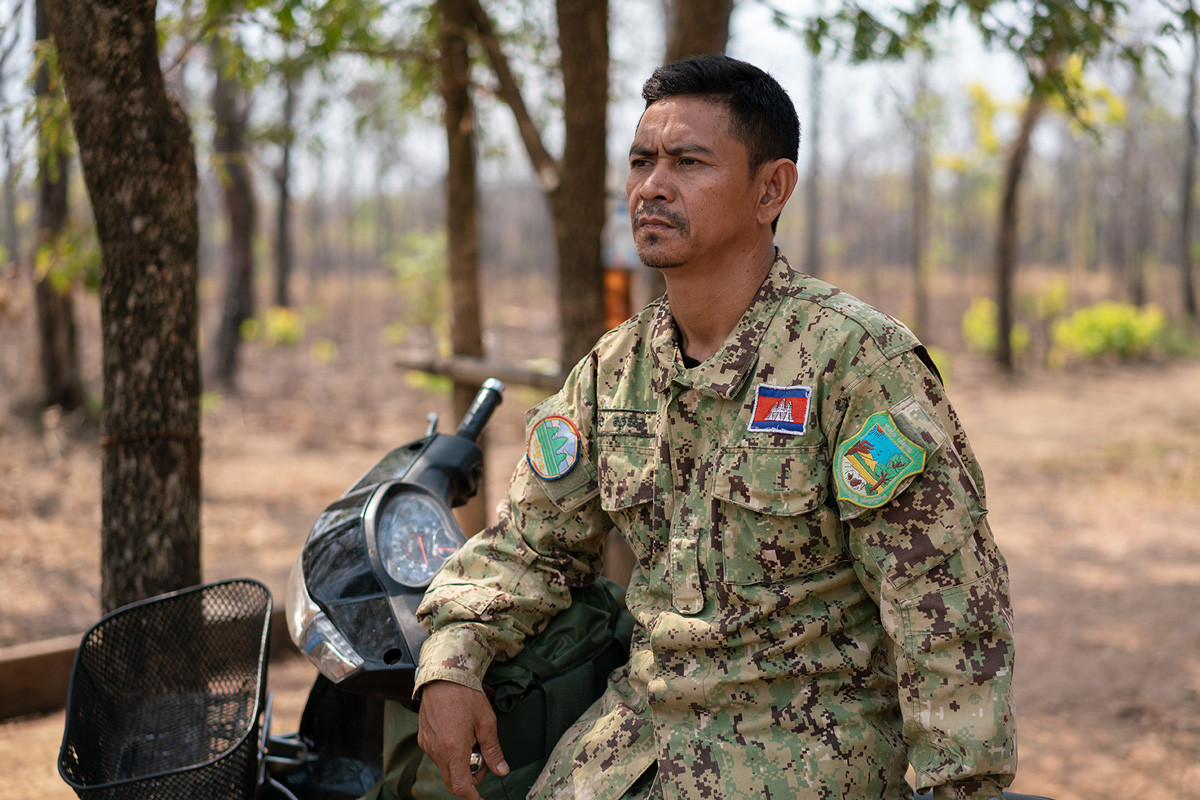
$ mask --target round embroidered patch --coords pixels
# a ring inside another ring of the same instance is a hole
[[[578,430],[570,420],[560,415],[553,415],[542,419],[533,426],[529,436],[527,451],[527,459],[530,466],[537,475],[545,480],[552,481],[561,478],[571,471],[578,460],[581,436]]]

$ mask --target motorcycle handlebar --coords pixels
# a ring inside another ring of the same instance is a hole
[[[502,382],[493,378],[489,378],[484,383],[475,397],[458,428],[456,435],[475,442],[492,414],[502,401],[502,394],[505,388]]]

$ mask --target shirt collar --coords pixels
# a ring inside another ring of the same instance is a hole
[[[699,366],[690,370],[683,367],[677,334],[668,299],[664,298],[658,308],[652,325],[649,344],[654,371],[653,387],[656,393],[666,393],[673,382],[692,387],[703,393],[729,399],[736,395],[756,364],[758,350],[764,334],[774,317],[786,289],[792,282],[793,272],[785,257],[777,249],[775,261],[752,301],[717,353]]]

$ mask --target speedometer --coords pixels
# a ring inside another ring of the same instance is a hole
[[[435,500],[420,492],[403,491],[393,496],[379,515],[376,528],[379,557],[388,575],[398,582],[411,588],[421,588],[427,585],[437,571],[461,544],[461,535],[457,533],[457,526]]]

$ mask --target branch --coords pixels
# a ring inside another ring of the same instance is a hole
[[[539,129],[529,113],[493,26],[492,22],[478,0],[466,0],[466,4],[475,23],[477,31],[499,83],[499,95],[512,110],[524,145],[544,191],[548,193],[556,190],[561,181],[560,166],[544,146]]]

